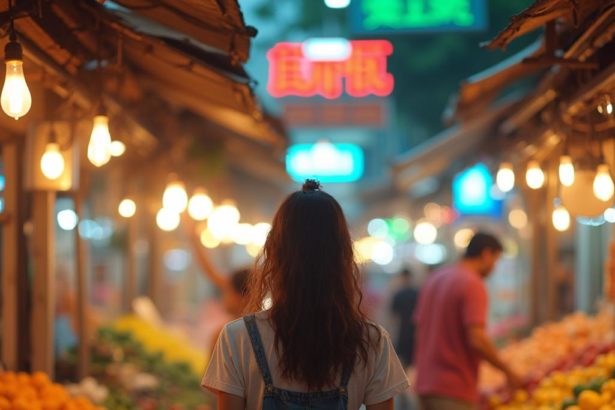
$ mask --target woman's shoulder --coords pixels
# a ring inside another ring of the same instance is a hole
[[[222,330],[222,336],[228,339],[233,340],[237,340],[242,338],[247,332],[246,326],[244,322],[244,317],[232,321],[225,324]]]
[[[384,327],[377,323],[369,320],[366,321],[368,332],[368,337],[372,340],[379,340],[383,338],[390,338],[388,331]]]
[[[264,326],[263,322],[267,323],[268,317],[267,312],[259,312],[254,314],[253,314],[239,318],[230,322],[224,325],[223,332],[226,336],[230,338],[235,340],[244,337],[248,336],[247,326],[245,322],[247,318],[253,316],[256,320],[260,332],[262,332]]]

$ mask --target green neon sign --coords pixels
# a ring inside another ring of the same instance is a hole
[[[351,17],[351,27],[355,33],[370,33],[379,32],[384,33],[407,32],[469,31],[485,29],[486,25],[486,9],[485,0],[356,0],[352,2]]]

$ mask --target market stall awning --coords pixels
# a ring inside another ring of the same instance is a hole
[[[559,19],[571,26],[577,26],[579,22],[598,9],[614,4],[613,0],[585,0],[581,1],[559,0],[538,0],[529,7],[511,18],[510,24],[506,27],[493,39],[483,45],[489,49],[504,49],[515,39],[538,29],[550,22]]]
[[[226,36],[230,42],[234,36],[231,30],[237,30],[237,36],[247,38],[254,34],[243,22],[236,2],[232,0],[223,8],[221,2],[186,2],[174,9],[174,2],[157,2],[148,6],[141,2],[129,2],[136,12],[119,7],[113,2],[102,5],[95,1],[74,2],[66,0],[58,0],[51,3],[40,3],[41,13],[37,13],[38,2],[32,1],[20,3],[20,17],[15,23],[24,43],[33,45],[39,53],[44,55],[39,61],[49,61],[73,82],[80,83],[94,101],[101,78],[94,76],[96,60],[100,58],[105,72],[104,83],[115,82],[115,88],[108,93],[132,108],[140,106],[142,98],[156,99],[175,107],[189,110],[203,117],[206,122],[212,122],[231,129],[234,133],[265,145],[283,146],[286,142],[284,130],[263,111],[251,89],[251,80],[244,70],[236,51],[245,48],[240,54],[247,58],[247,43],[237,49],[220,47],[215,38],[207,44],[193,35],[179,32],[173,29],[173,18],[165,25],[145,18],[142,14],[147,10],[170,10],[195,24],[197,19],[209,18],[221,37]],[[127,73],[134,80],[128,90],[120,83]],[[213,11],[216,7],[224,9],[223,23]],[[195,8],[192,18],[185,17],[190,3]],[[4,15],[1,21],[6,25],[8,16]],[[201,27],[208,27],[205,21]]]
[[[439,176],[455,168],[455,164],[468,163],[475,159],[481,144],[491,136],[491,131],[502,117],[510,110],[514,103],[508,102],[486,112],[472,121],[451,127],[443,131],[429,140],[397,158],[392,167],[394,183],[398,190],[406,192],[415,184],[430,177]]]
[[[535,65],[524,64],[524,60],[529,57],[535,57],[541,54],[544,50],[544,46],[543,42],[539,40],[517,53],[495,65],[468,78],[462,82],[460,88],[458,96],[455,100],[455,106],[447,116],[447,121],[458,120],[462,120],[483,111],[487,107],[500,95],[502,91],[512,83],[537,73],[541,68]]]
[[[207,44],[227,53],[242,62],[247,61],[249,55],[250,39],[256,35],[256,29],[246,25],[237,0],[186,0],[182,1],[162,0],[158,1],[148,0],[116,0],[108,3],[115,3],[151,20],[171,28],[182,34],[184,38],[192,38],[202,43]]]

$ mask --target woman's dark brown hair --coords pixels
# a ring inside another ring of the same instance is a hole
[[[275,341],[283,377],[305,383],[311,391],[339,384],[338,378],[343,369],[352,369],[356,365],[367,362],[369,350],[374,341],[370,336],[369,327],[374,325],[368,322],[360,307],[362,296],[359,283],[359,271],[354,261],[352,243],[343,211],[337,201],[330,195],[320,190],[320,183],[309,179],[300,191],[293,193],[282,203],[275,216],[259,263],[250,278],[248,311],[260,311],[265,297],[271,297],[270,319],[275,333]],[[381,333],[377,330],[370,335],[379,337]]]

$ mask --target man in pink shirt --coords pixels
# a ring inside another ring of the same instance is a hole
[[[418,310],[415,317],[417,326],[417,348],[416,352],[417,374],[416,390],[419,395],[423,410],[465,410],[475,409],[478,401],[478,372],[480,360],[485,360],[505,373],[511,386],[519,386],[519,379],[499,357],[493,344],[486,334],[485,328],[488,308],[487,292],[483,280],[489,276],[501,255],[503,247],[496,237],[484,233],[477,233],[471,240],[462,259],[459,263],[445,268],[433,274],[422,288],[419,299]]]

